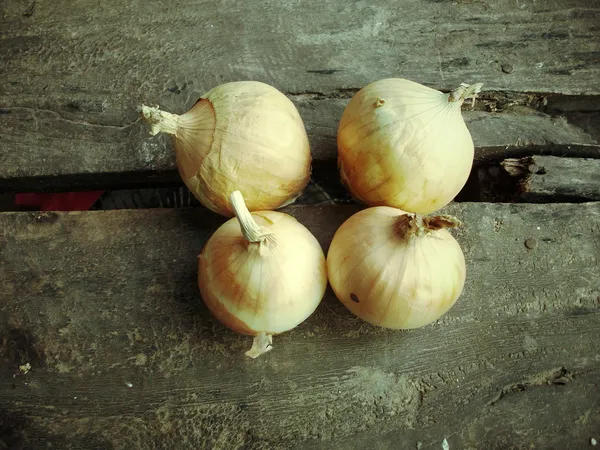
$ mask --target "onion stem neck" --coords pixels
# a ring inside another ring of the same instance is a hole
[[[253,342],[251,349],[246,352],[246,355],[252,358],[256,358],[261,355],[269,351],[273,348],[272,345],[272,335],[262,332],[255,336]]]
[[[455,217],[448,215],[442,215],[427,217],[423,217],[417,214],[404,214],[397,219],[396,228],[400,236],[405,239],[414,236],[421,236],[431,232],[446,228],[453,228],[461,226],[462,222]]]
[[[467,99],[472,98],[472,106],[474,106],[477,95],[480,92],[483,85],[482,83],[477,83],[470,85],[461,82],[461,85],[455,89],[450,92],[448,98],[448,102],[457,102],[461,104]]]
[[[236,217],[240,224],[243,235],[248,242],[255,243],[259,243],[263,241],[268,237],[269,233],[265,233],[261,227],[256,222],[247,208],[240,190],[231,193],[230,200]]]
[[[157,107],[149,107],[145,105],[141,105],[141,112],[143,120],[151,126],[150,134],[155,135],[162,132],[172,135],[176,135],[179,128],[179,116],[177,115],[162,111]]]

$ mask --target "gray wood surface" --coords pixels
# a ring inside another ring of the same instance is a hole
[[[206,239],[223,220],[203,209],[115,211],[72,213],[2,213],[0,221],[0,439],[11,449],[63,448],[126,449],[143,448],[318,449],[417,449],[439,449],[445,437],[452,449],[587,448],[592,437],[600,438],[600,259],[600,203],[542,205],[465,203],[448,206],[444,212],[456,215],[465,225],[453,232],[463,248],[467,262],[467,281],[464,293],[448,314],[431,326],[408,332],[392,332],[372,327],[351,316],[329,292],[315,314],[295,330],[274,338],[274,350],[254,361],[244,356],[250,338],[234,334],[214,321],[201,302],[196,285],[196,257]],[[290,207],[286,209],[315,233],[325,250],[337,228],[357,207]]]
[[[564,158],[549,156],[532,156],[526,158],[505,160],[502,165],[509,174],[519,178],[518,196],[524,201],[539,202],[554,202],[569,201],[573,202],[588,201],[600,201],[600,160],[584,158]]]
[[[184,112],[200,94],[227,80],[252,79],[268,82],[294,99],[307,123],[316,160],[335,158],[335,129],[347,98],[366,83],[389,76],[405,77],[441,89],[451,89],[461,82],[483,82],[486,105],[509,100],[539,108],[547,97],[585,98],[585,108],[598,109],[600,69],[598,61],[600,7],[594,3],[583,5],[579,0],[556,0],[541,3],[528,0],[472,1],[372,1],[367,3],[260,1],[242,2],[211,0],[172,4],[156,0],[141,4],[131,1],[65,1],[4,0],[0,6],[0,189],[13,190],[58,187],[121,186],[130,183],[177,180],[173,156],[162,138],[150,138],[137,116],[140,103],[157,104],[174,113]],[[528,110],[466,114],[480,155],[505,149],[537,148],[541,145],[583,156],[598,155],[598,147],[586,147],[594,141],[579,129]]]
[[[167,4],[158,0],[145,1],[143,6],[132,1],[72,1],[36,2],[32,9],[30,0],[4,0],[1,11],[8,93],[23,92],[27,85],[59,94],[84,93],[88,90],[108,94],[106,115],[129,109],[123,99],[133,93],[151,99],[164,90],[183,91],[188,84],[203,90],[222,81],[248,77],[265,79],[289,92],[335,92],[341,89],[357,88],[376,77],[400,75],[449,89],[462,82],[483,82],[492,90],[598,95],[600,69],[597,64],[599,5],[593,1],[583,5],[579,0],[555,0],[543,2],[500,0],[493,2],[459,0],[455,2],[402,0],[392,3],[382,0],[352,4],[336,1],[277,2],[254,0],[250,2],[203,0],[187,3]],[[103,109],[102,104],[81,104],[82,109]],[[35,101],[35,91],[22,101]],[[51,70],[60,76],[49,79]]]
[[[17,108],[5,108],[5,114],[0,114],[0,163],[0,189],[11,190],[74,186],[111,188],[143,183],[170,183],[180,181],[169,137],[164,136],[149,137],[147,127],[139,121],[123,127],[105,126],[67,119],[52,111]],[[600,157],[600,146],[587,133],[564,120],[523,108],[493,114],[482,111],[466,111],[464,115],[476,146],[476,159],[496,158],[500,156],[520,156],[541,151],[562,155],[566,154],[585,157]],[[309,136],[315,165],[329,160],[331,167],[337,158],[336,136],[338,123],[348,99],[329,99],[313,100],[295,97],[295,101],[303,117]]]

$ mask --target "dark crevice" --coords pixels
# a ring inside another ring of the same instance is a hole
[[[0,210],[9,211],[24,210],[14,204],[14,192],[39,192],[52,193],[103,190],[102,196],[92,209],[199,207],[199,203],[182,183],[176,171],[157,173],[139,173],[102,175],[102,177],[76,176],[46,179],[21,180],[18,186],[23,189],[11,189],[10,193],[0,194]],[[512,175],[503,167],[502,162],[509,158],[525,158],[538,155],[591,157],[600,158],[600,147],[590,146],[588,154],[579,150],[572,153],[556,148],[521,149],[510,152],[502,152],[494,150],[485,158],[475,160],[469,177],[464,187],[455,198],[454,202],[470,202],[515,203],[519,202],[538,203],[571,202],[576,203],[587,201],[578,197],[522,197],[523,177]],[[299,205],[350,204],[357,203],[341,181],[335,160],[314,161],[311,181],[300,198],[294,203]],[[111,186],[111,189],[102,189],[103,186]]]
[[[528,390],[532,387],[547,386],[563,386],[572,381],[575,375],[564,367],[563,367],[544,373],[538,374],[529,378],[513,383],[502,388],[498,394],[493,399],[487,403],[487,406],[493,406],[508,395]]]
[[[500,111],[512,106],[525,106],[549,113],[557,113],[573,111],[587,112],[600,111],[600,95],[559,94],[548,92],[526,92],[486,90],[485,83],[482,90],[477,96],[476,109],[493,112]],[[291,97],[309,97],[313,99],[328,99],[351,98],[362,88],[356,87],[343,88],[319,91],[315,90],[291,91],[285,93]],[[445,93],[451,92],[452,88],[440,88],[429,83],[422,84]]]
[[[327,92],[321,91],[316,91],[310,90],[287,92],[286,95],[292,99],[322,100],[337,99],[349,99],[353,97],[361,88],[342,88],[340,89],[335,89]]]

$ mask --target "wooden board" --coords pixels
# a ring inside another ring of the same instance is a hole
[[[491,90],[599,95],[598,34],[599,6],[594,3],[583,5],[579,0],[553,0],[551,4],[512,0],[484,1],[434,1],[402,0],[394,3],[378,0],[345,8],[337,1],[276,2],[255,0],[247,2],[208,0],[171,4],[153,0],[139,4],[132,0],[103,2],[58,0],[52,3],[20,0],[7,0],[2,3],[3,58],[8,85],[6,94],[30,94],[21,102],[36,101],[37,91],[47,86],[46,93],[71,95],[92,92],[106,96],[107,104],[84,103],[81,108],[103,110],[107,117],[127,105],[122,101],[132,94],[146,94],[144,100],[151,100],[161,91],[183,92],[188,85],[203,90],[223,81],[249,77],[270,82],[287,92],[330,92],[359,87],[377,77],[402,76],[445,88],[454,87],[462,82],[482,82]]]
[[[234,334],[214,321],[201,302],[196,285],[196,257],[208,236],[224,220],[201,209],[114,211],[71,213],[2,213],[0,217],[0,439],[11,449],[64,448],[220,448],[235,449],[340,448],[415,449],[420,441],[423,448],[439,449],[445,437],[452,449],[586,448],[592,437],[600,438],[600,259],[600,203],[538,205],[462,203],[444,209],[464,221],[465,226],[453,232],[461,244],[468,262],[466,291],[452,310],[434,325],[407,332],[393,332],[372,327],[351,316],[329,292],[315,314],[295,330],[275,338],[273,350],[255,361],[244,356],[250,338]],[[326,250],[335,230],[357,207],[290,207],[285,209],[310,228]]]
[[[484,82],[484,104],[493,105],[507,102],[531,108],[500,113],[475,112],[466,116],[481,157],[504,149],[529,150],[545,146],[561,153],[572,152],[578,156],[598,156],[598,147],[587,147],[595,142],[578,128],[534,112],[549,99],[555,108],[564,103],[563,98],[586,99],[582,108],[600,109],[598,5],[582,7],[578,0],[554,0],[550,6],[526,0],[476,1],[373,1],[348,7],[344,2],[268,2],[264,1],[240,2],[213,0],[168,4],[156,0],[139,4],[134,1],[55,1],[5,0],[0,7],[0,159],[0,189],[4,191],[127,186],[133,184],[177,181],[173,156],[162,137],[150,138],[138,118],[137,109],[141,103],[157,104],[174,113],[184,112],[200,95],[222,82],[244,79],[262,80],[284,91],[297,105],[304,116],[316,161],[335,159],[335,130],[347,98],[370,81],[392,76],[405,77],[446,91],[462,82]]]
[[[534,202],[587,201],[600,201],[600,160],[583,158],[562,158],[550,156],[533,156],[526,158],[504,160],[502,165],[509,174],[519,178],[518,196],[524,201]]]
[[[0,117],[0,190],[14,191],[71,188],[124,187],[142,184],[175,183],[180,181],[170,141],[166,136],[149,136],[147,127],[139,121],[122,127],[106,126],[68,119],[51,110],[37,110],[25,108],[6,108]],[[587,133],[559,118],[555,118],[529,109],[520,108],[514,111],[495,113],[480,111],[466,111],[464,116],[476,146],[476,160],[528,154],[535,152],[600,158],[600,146]],[[337,156],[336,136],[339,119],[348,100],[344,99],[311,100],[295,98],[309,134],[315,167],[324,163],[328,170],[334,169]]]

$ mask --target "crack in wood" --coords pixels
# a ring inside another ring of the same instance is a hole
[[[547,97],[552,94],[536,93],[526,93],[506,91],[485,91],[485,85],[483,91],[477,97],[475,109],[466,104],[464,105],[471,109],[490,112],[500,112],[512,106],[524,106],[539,110],[547,105]],[[354,87],[349,88],[343,88],[327,91],[317,91],[311,90],[286,92],[286,95],[292,99],[302,100],[306,99],[313,100],[346,99],[350,99],[362,88]],[[423,83],[423,85],[439,91],[443,93],[449,93],[451,89],[441,89],[431,84]]]
[[[600,187],[597,182],[600,177],[600,160],[588,158],[563,158],[551,156],[534,155],[520,159],[508,158],[500,163],[505,172],[515,180],[511,183],[515,188],[515,195],[522,200],[532,202],[557,202],[566,201],[575,202],[600,200]]]
[[[499,401],[508,395],[525,391],[531,387],[544,386],[551,386],[564,385],[572,381],[577,373],[571,372],[564,367],[562,367],[541,373],[517,382],[513,383],[502,388],[498,394],[490,401],[485,406],[494,406]]]
[[[67,118],[55,110],[46,108],[36,108],[20,106],[3,106],[0,112],[0,114],[9,114],[13,111],[18,111],[31,112],[36,117],[37,113],[49,113],[66,122],[71,124],[88,126],[93,127],[99,127],[111,129],[123,130],[131,127],[138,123],[141,119],[141,117],[132,122],[122,125],[116,125],[96,123],[85,120],[75,120]]]
[[[327,92],[323,91],[306,90],[285,92],[285,95],[289,97],[292,100],[318,100],[341,99],[351,99],[361,88],[352,87],[350,88],[345,88],[335,89]]]
[[[486,90],[484,85],[482,92],[478,94],[474,109],[469,102],[463,104],[464,109],[494,113],[505,111],[515,107],[524,107],[543,112],[547,112],[557,115],[564,111],[575,112],[592,112],[600,110],[600,96],[582,96],[564,95],[547,92],[526,92]],[[361,88],[357,87],[350,87],[324,91],[309,90],[284,92],[291,100],[309,100],[351,99]],[[449,93],[451,89],[441,88],[432,84],[423,83],[423,85],[444,93]]]

